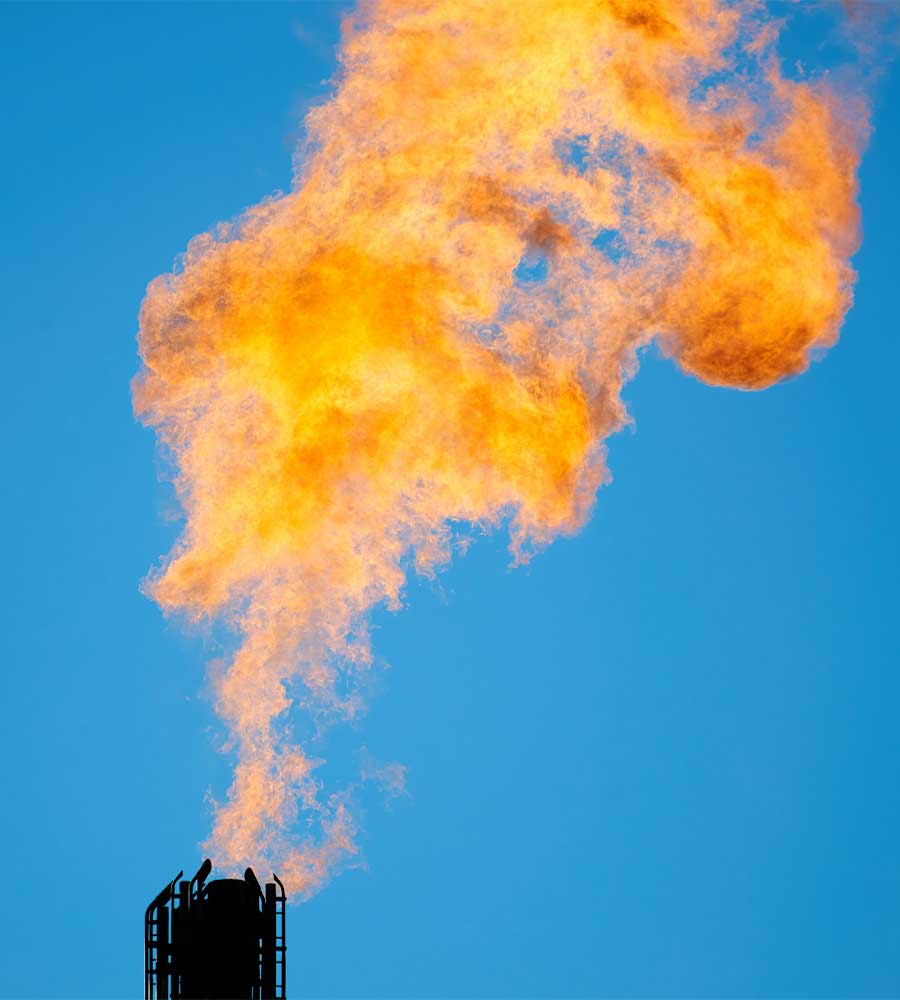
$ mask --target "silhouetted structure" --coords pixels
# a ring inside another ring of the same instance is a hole
[[[181,871],[149,905],[145,915],[145,1000],[279,1000],[286,997],[285,891],[277,876],[262,890],[251,868],[246,869],[244,879],[221,879],[205,882],[213,867],[207,858],[191,881],[181,880]]]

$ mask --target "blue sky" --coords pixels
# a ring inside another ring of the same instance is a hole
[[[760,394],[711,389],[685,377],[652,352],[627,392],[636,427],[611,441],[612,484],[602,492],[588,528],[513,571],[501,538],[485,539],[435,583],[412,583],[405,612],[377,616],[376,648],[389,664],[368,719],[333,736],[325,752],[339,763],[364,744],[376,758],[408,764],[410,796],[385,807],[375,790],[367,792],[364,842],[368,870],[347,872],[313,901],[288,913],[289,985],[293,996],[347,997],[552,996],[897,996],[900,992],[900,844],[897,595],[900,410],[897,397],[898,78],[886,74],[877,85],[873,139],[861,173],[865,231],[856,301],[839,345],[805,376]],[[134,424],[130,403],[137,311],[147,280],[167,269],[191,236],[290,182],[290,156],[304,107],[322,93],[333,68],[340,4],[2,6],[4,290],[2,519],[7,556],[3,587],[0,857],[9,894],[0,918],[0,997],[120,997],[140,995],[143,906],[178,869],[195,867],[208,824],[205,790],[222,793],[230,773],[203,690],[203,663],[213,651],[164,620],[137,584],[175,537],[150,433]]]

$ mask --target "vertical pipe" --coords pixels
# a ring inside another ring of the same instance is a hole
[[[169,956],[170,941],[169,936],[169,908],[167,903],[158,907],[157,930],[157,985],[156,1000],[170,1000],[169,985],[169,971],[170,967]]]
[[[265,889],[265,899],[261,918],[262,968],[261,996],[262,1000],[275,1000],[276,952],[276,916],[275,885],[267,882]]]
[[[181,1000],[183,983],[182,979],[185,954],[191,943],[185,938],[189,933],[190,906],[191,902],[190,881],[182,880],[178,882],[177,901],[177,909],[173,904],[171,934],[170,987],[170,993],[172,1000]]]

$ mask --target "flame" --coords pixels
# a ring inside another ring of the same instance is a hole
[[[638,349],[655,339],[685,371],[711,384],[757,390],[805,370],[812,356],[834,343],[850,302],[854,275],[847,261],[859,242],[855,174],[865,129],[860,107],[819,81],[784,77],[774,51],[778,28],[755,3],[705,0],[368,0],[345,24],[335,96],[310,114],[292,190],[191,241],[179,269],[150,283],[140,316],[141,370],[133,386],[135,409],[171,457],[186,522],[182,538],[146,586],[163,608],[196,622],[224,619],[238,636],[237,652],[213,677],[217,709],[230,731],[238,762],[227,801],[218,805],[208,847],[224,866],[269,865],[281,873],[291,893],[308,897],[356,853],[354,820],[345,796],[324,796],[311,759],[291,736],[289,709],[305,711],[319,724],[363,711],[359,681],[372,666],[367,617],[376,605],[400,608],[407,571],[432,574],[450,559],[462,525],[509,528],[515,561],[582,525],[606,476],[603,441],[628,419],[619,392],[635,371]]]

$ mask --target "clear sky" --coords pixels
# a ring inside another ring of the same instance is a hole
[[[579,537],[557,543],[524,570],[510,570],[503,538],[484,539],[433,584],[413,583],[404,612],[377,616],[376,649],[389,664],[366,720],[333,736],[327,754],[350,759],[359,747],[409,766],[409,796],[386,806],[373,788],[365,800],[365,870],[346,872],[311,902],[288,912],[289,986],[293,997],[608,996],[900,996],[900,692],[897,593],[900,423],[897,254],[900,79],[886,75],[876,88],[875,130],[861,175],[865,233],[856,301],[838,346],[802,377],[759,394],[704,387],[651,352],[627,394],[636,425],[610,442],[614,478]],[[0,6],[3,137],[3,485],[0,502],[4,532],[0,855],[7,891],[0,917],[0,996],[127,997],[141,992],[144,905],[181,867],[194,870],[209,822],[205,795],[227,787],[229,760],[214,750],[219,730],[203,692],[203,664],[213,651],[165,621],[137,585],[175,536],[150,434],[131,415],[137,310],[147,281],[170,266],[191,236],[290,182],[290,156],[305,105],[324,93],[334,64],[340,4]]]

